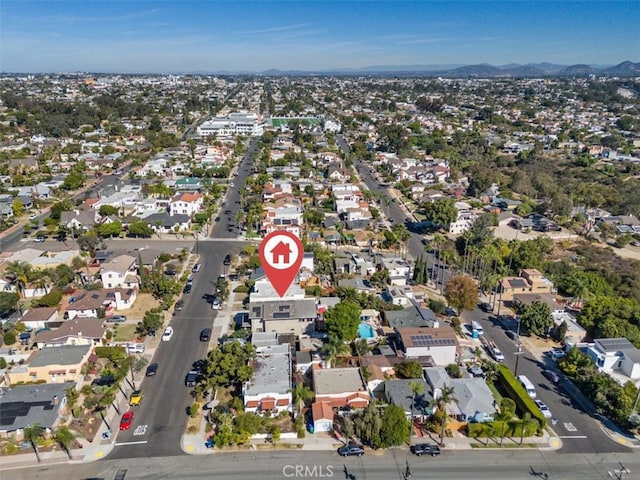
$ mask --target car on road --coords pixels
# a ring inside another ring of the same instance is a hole
[[[183,309],[184,303],[181,299],[177,301],[174,307],[174,314],[177,312],[181,311]]]
[[[543,401],[535,399],[537,400],[534,400],[536,404],[542,413],[545,418],[552,418],[552,415],[549,409]]]
[[[145,376],[147,377],[151,377],[156,375],[158,368],[158,363],[153,363],[149,364],[146,369]]]
[[[165,330],[162,336],[162,341],[170,341],[173,335],[174,331],[172,327],[170,326],[168,326]]]
[[[192,285],[194,281],[193,276],[190,275],[187,279],[186,284],[187,285]]]
[[[553,383],[558,383],[560,379],[559,377],[554,371],[550,370],[543,370],[542,373],[547,379]]]
[[[128,411],[123,414],[123,415],[120,422],[120,430],[122,431],[130,429],[134,416],[134,412],[132,411]]]
[[[224,259],[223,262],[224,265],[231,265],[232,261],[232,258],[230,254],[227,254]]]
[[[351,456],[361,456],[365,454],[364,449],[361,445],[352,444],[348,445],[345,445],[337,449],[338,454],[344,457]]]
[[[201,264],[200,263],[196,263],[192,268],[192,272],[195,273],[199,272],[201,268]]]
[[[127,317],[123,315],[115,315],[106,319],[107,322],[117,323],[121,323],[126,321],[127,319]]]
[[[34,213],[32,214],[30,214],[29,217],[30,220],[37,219],[38,217],[38,215]]]
[[[188,372],[186,377],[185,380],[185,385],[188,387],[195,387],[197,382],[198,375],[197,371],[192,370]]]
[[[191,292],[192,288],[191,284],[187,284],[183,289],[183,293],[186,294],[192,293]]]
[[[42,236],[39,236],[34,239],[35,244],[36,243],[41,243],[45,242],[46,238]]]
[[[440,447],[434,444],[424,443],[422,444],[417,444],[410,447],[412,453],[417,456],[421,456],[425,455],[436,456],[441,454]]]
[[[200,334],[200,341],[207,342],[210,340],[212,332],[212,329],[210,328],[206,328],[202,330]]]
[[[216,297],[216,298],[213,299],[211,308],[215,310],[220,310],[222,307],[222,303],[220,299]]]
[[[142,401],[143,393],[141,390],[136,390],[134,391],[133,391],[130,397],[129,405],[132,406],[136,406],[140,405],[141,401]]]

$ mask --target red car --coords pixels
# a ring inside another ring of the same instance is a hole
[[[121,431],[126,430],[128,430],[131,426],[134,416],[134,412],[132,411],[127,411],[122,417],[120,424],[120,429]]]

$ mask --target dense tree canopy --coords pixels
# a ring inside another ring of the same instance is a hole
[[[343,301],[328,309],[324,315],[326,327],[329,335],[342,340],[353,341],[356,337],[360,320],[361,309],[358,304],[350,301]]]

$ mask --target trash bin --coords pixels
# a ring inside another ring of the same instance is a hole
[[[314,432],[314,425],[309,423],[308,428],[309,433],[313,434]]]

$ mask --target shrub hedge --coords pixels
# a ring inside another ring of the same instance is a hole
[[[497,365],[497,381],[508,396],[513,399],[517,407],[522,413],[529,412],[532,418],[538,421],[539,425],[538,431],[541,433],[546,424],[546,419],[537,406],[517,379],[505,365]]]
[[[467,433],[469,438],[486,438],[499,437],[502,432],[502,422],[498,421],[493,422],[479,423],[470,423],[467,427]],[[531,421],[524,429],[524,435],[522,431],[522,423],[516,419],[512,421],[507,421],[504,431],[505,437],[528,437],[534,435],[538,429],[538,425],[537,421]]]

